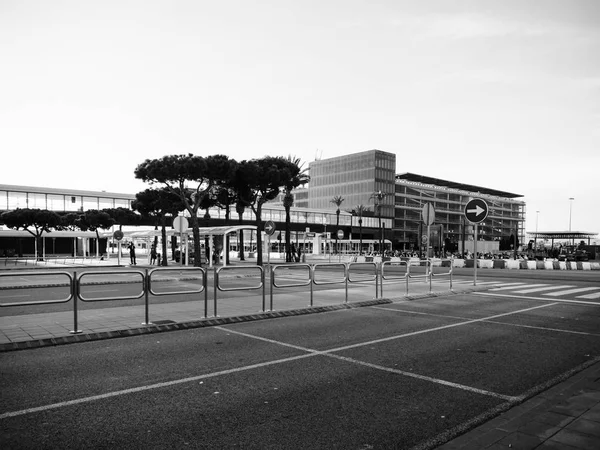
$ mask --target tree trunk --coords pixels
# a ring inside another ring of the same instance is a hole
[[[252,208],[255,214],[255,222],[257,229],[257,234],[256,238],[257,246],[257,266],[263,266],[263,260],[261,224],[262,205],[259,201],[257,206]]]
[[[285,211],[286,210],[285,234],[285,243],[286,263],[293,262],[291,247],[291,228],[290,207],[286,205]]]
[[[166,224],[166,219],[163,215],[161,218],[161,228],[162,250],[163,254],[162,252],[161,265],[163,266],[167,266],[168,264],[167,257],[167,245]]]
[[[193,231],[194,243],[194,266],[198,267],[202,267],[201,260],[201,249],[200,240],[199,223],[197,215],[193,214],[190,218],[191,223]],[[181,259],[184,255],[180,255]],[[187,253],[187,248],[186,251]]]

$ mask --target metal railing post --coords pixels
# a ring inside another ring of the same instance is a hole
[[[214,303],[213,305],[214,309],[213,313],[213,317],[218,317],[217,310],[217,294],[219,282],[219,273],[216,267],[214,269],[214,300],[213,298]]]
[[[265,312],[266,304],[266,294],[265,277],[265,273],[263,269],[261,272],[262,296],[262,308],[261,312]]]
[[[314,273],[315,267],[314,265],[310,266],[309,264],[310,289],[310,302],[309,306],[313,308],[314,302],[313,304],[314,292]]]
[[[270,283],[270,302],[269,311],[273,311],[273,293],[275,281],[274,276],[275,276],[273,268],[273,266],[269,264],[268,266]]]
[[[143,283],[142,283],[144,291],[145,299],[145,322],[142,323],[142,325],[150,325],[152,324],[149,319],[149,298],[150,284],[150,280],[148,272],[148,270],[146,267],[145,272],[145,277]]]
[[[349,275],[348,273],[349,269],[348,264],[345,264],[345,303],[348,303],[348,279]]]
[[[71,286],[73,298],[74,305],[73,309],[74,313],[74,326],[72,331],[70,331],[70,334],[78,334],[83,332],[78,327],[78,315],[77,302],[79,295],[79,281],[77,277],[77,273],[76,270],[73,274],[72,286]]]

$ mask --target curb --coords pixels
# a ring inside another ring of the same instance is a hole
[[[388,304],[400,301],[410,301],[428,298],[468,293],[476,291],[487,290],[488,286],[475,286],[457,291],[453,290],[435,291],[419,294],[397,297],[386,297],[364,301],[323,306],[317,306],[279,311],[268,311],[247,315],[224,317],[213,317],[183,322],[164,323],[160,324],[156,323],[134,328],[102,332],[76,334],[65,336],[0,344],[0,353],[46,347],[134,336],[223,325],[245,322],[318,313]]]
[[[165,324],[152,324],[136,328],[93,333],[77,334],[59,337],[0,344],[0,353],[6,352],[77,343],[158,333],[198,328],[277,318],[311,314],[347,309],[351,309],[393,303],[391,299],[383,298],[357,302],[281,311],[268,311],[255,314],[220,318],[205,318],[198,320]]]

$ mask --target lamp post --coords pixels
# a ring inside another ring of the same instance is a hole
[[[569,221],[569,233],[571,233],[571,228],[572,210],[572,206],[574,198],[569,198],[570,204]],[[572,237],[573,241],[572,243],[574,244],[574,237],[573,239]]]
[[[536,211],[536,228],[534,246],[534,252],[537,248],[537,244],[538,230],[538,225],[539,215],[540,211]]]

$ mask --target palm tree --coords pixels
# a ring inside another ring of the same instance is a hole
[[[345,199],[341,196],[334,196],[330,202],[333,203],[337,206],[336,215],[336,255],[338,252],[338,240],[337,231],[339,227],[339,223],[340,207],[343,202]]]
[[[283,205],[286,213],[285,226],[285,238],[286,262],[292,262],[293,258],[291,248],[291,222],[290,211],[294,201],[292,191],[299,186],[308,183],[309,179],[309,175],[307,173],[308,168],[304,168],[299,158],[288,155],[287,159],[288,165],[288,175],[287,179],[284,183],[283,190],[284,195],[283,200]]]
[[[378,222],[380,233],[380,237],[379,250],[383,258],[383,232],[381,226],[381,205],[388,194],[380,190],[373,193],[370,197],[370,199],[373,199],[375,203],[375,209],[377,213],[378,217]]]
[[[360,242],[359,243],[359,255],[362,255],[362,217],[364,213],[365,212],[369,210],[370,209],[361,204],[360,204],[355,207],[354,211],[358,216]]]

